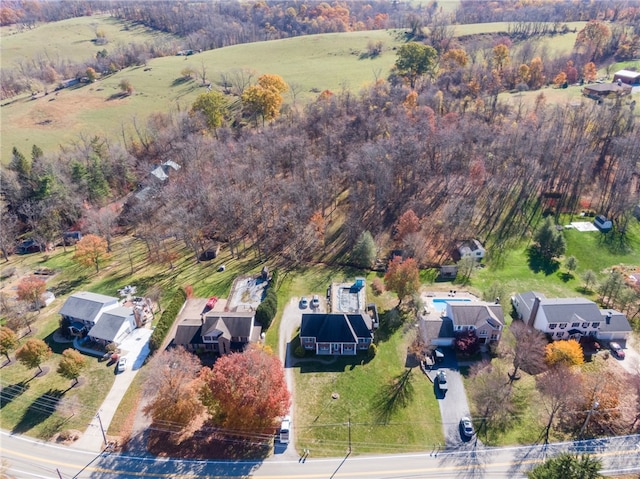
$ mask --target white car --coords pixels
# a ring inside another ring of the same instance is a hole
[[[466,416],[461,418],[460,422],[462,430],[462,432],[466,437],[471,438],[475,433],[471,419]]]
[[[308,307],[309,303],[308,298],[303,296],[300,300],[300,302],[299,304],[301,309],[305,309]]]
[[[319,298],[319,296],[318,295],[314,295],[311,302],[311,307],[314,309],[318,309],[320,305]]]
[[[117,364],[117,372],[120,373],[124,372],[126,368],[127,360],[127,358],[125,357],[121,357],[123,358],[120,358]]]

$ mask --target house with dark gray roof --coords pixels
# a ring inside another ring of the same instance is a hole
[[[84,331],[90,330],[98,321],[102,313],[119,306],[118,298],[90,292],[77,292],[68,297],[60,311],[61,316],[70,323],[72,334],[79,335]]]
[[[486,251],[478,239],[472,239],[470,240],[465,240],[458,244],[457,249],[460,258],[471,257],[479,261],[486,255]]]
[[[195,318],[187,317],[181,320],[176,329],[176,333],[171,346],[181,346],[190,351],[212,352],[221,355],[243,350],[249,343],[259,341],[262,329],[260,325],[255,324],[254,313],[238,312],[210,312]]]
[[[88,331],[88,337],[94,341],[105,345],[111,343],[120,344],[128,334],[136,328],[136,322],[133,308],[121,306],[117,306],[106,311],[103,311],[95,325]]]
[[[300,334],[301,343],[305,350],[315,351],[318,355],[355,355],[360,350],[367,350],[373,339],[374,321],[370,315],[366,313],[310,313],[302,315]]]
[[[631,331],[631,327],[625,315],[612,309],[601,309],[592,301],[585,298],[547,298],[541,293],[531,291],[515,295],[512,299],[512,303],[519,318],[531,326],[547,334],[552,340],[571,339],[579,340],[584,336],[591,336],[598,340],[613,341],[626,341]]]
[[[446,317],[450,318],[452,322],[454,333],[469,330],[474,330],[481,344],[489,344],[498,343],[501,338],[502,331],[505,325],[503,312],[500,304],[476,301],[471,302],[447,302],[445,313]]]

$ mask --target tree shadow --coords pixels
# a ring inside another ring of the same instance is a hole
[[[566,283],[575,278],[575,277],[572,273],[568,272],[558,272],[557,274],[560,279],[565,283]]]
[[[510,476],[521,476],[530,470],[533,464],[544,462],[548,456],[549,452],[550,452],[547,445],[543,445],[539,446],[535,446],[522,448],[516,450],[512,463],[509,469]]]
[[[535,273],[543,272],[547,276],[555,272],[559,269],[560,264],[557,260],[551,259],[546,258],[539,253],[538,249],[532,246],[527,250],[528,264],[530,269]]]
[[[375,421],[379,424],[388,424],[391,418],[396,411],[407,406],[410,402],[414,394],[412,369],[406,369],[404,372],[392,379],[390,383],[382,387],[378,395],[374,400],[373,404],[373,408],[375,415]]]
[[[486,477],[486,465],[488,461],[488,455],[486,450],[478,448],[478,438],[474,438],[467,443],[462,443],[456,452],[460,452],[457,454],[440,454],[440,464],[444,467],[455,467],[459,472],[457,477],[470,479]]]
[[[61,397],[64,393],[60,390],[50,389],[38,397],[31,403],[20,420],[13,429],[11,433],[18,434],[22,434],[48,419],[56,410]]]
[[[380,327],[375,331],[376,339],[380,342],[386,342],[404,323],[404,319],[402,314],[396,307],[379,315],[380,323]]]
[[[56,297],[65,295],[70,293],[78,289],[83,284],[87,281],[88,277],[86,275],[82,275],[75,278],[71,280],[63,281],[54,286],[50,289],[55,295]]]
[[[3,386],[0,390],[0,409],[4,408],[6,405],[10,404],[13,400],[17,398],[29,389],[28,381],[21,381],[21,382],[9,385],[10,386]]]

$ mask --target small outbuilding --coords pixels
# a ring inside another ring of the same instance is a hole
[[[610,231],[613,227],[612,221],[602,215],[597,215],[594,220],[594,225],[602,232],[606,232]]]
[[[633,71],[627,70],[620,70],[614,74],[613,81],[616,82],[620,81],[622,83],[629,85],[640,85],[640,72]]]

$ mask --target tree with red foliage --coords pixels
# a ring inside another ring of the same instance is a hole
[[[39,308],[42,296],[46,289],[46,284],[44,280],[35,276],[26,276],[19,281],[17,288],[17,296],[19,300],[24,301]]]
[[[285,378],[283,366],[279,359],[267,348],[252,345],[245,352],[228,354],[218,359],[212,369],[204,368],[201,376],[205,384],[205,403],[208,407],[215,425],[227,430],[228,434],[251,438],[258,434],[273,434],[281,417],[288,413],[291,401]]]
[[[454,342],[454,346],[457,351],[464,355],[470,356],[475,354],[479,352],[480,347],[480,343],[479,339],[476,334],[475,330],[471,329],[456,332]]]
[[[398,296],[400,305],[405,297],[411,295],[419,290],[420,284],[419,270],[415,259],[411,258],[404,260],[399,256],[395,256],[393,260],[388,264],[388,268],[384,278],[385,286],[387,290],[395,292]]]

